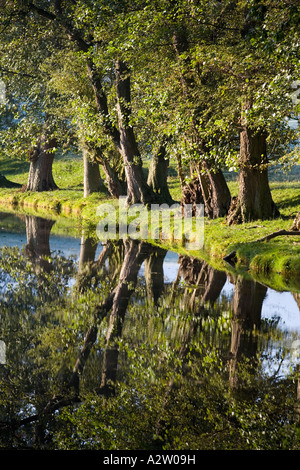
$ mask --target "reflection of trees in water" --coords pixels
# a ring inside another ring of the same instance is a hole
[[[50,246],[50,233],[55,221],[43,219],[43,218],[31,216],[25,216],[26,225],[26,229],[27,243],[25,247],[25,254],[37,267],[43,271],[48,272],[51,268],[51,263],[48,261],[51,255]]]
[[[267,288],[259,283],[241,276],[237,276],[234,280],[234,294],[232,302],[232,329],[231,346],[230,351],[231,355],[229,372],[230,376],[230,383],[232,387],[238,387],[237,368],[239,360],[242,362],[246,356],[251,359],[254,367],[256,361],[257,347],[257,335],[253,334],[253,328],[259,330],[261,322],[261,315],[263,302],[267,292]]]
[[[214,269],[205,261],[185,256],[180,256],[179,259],[180,264],[179,273],[185,282],[190,286],[195,286],[192,295],[190,293],[190,289],[186,289],[183,299],[188,304],[190,308],[194,309],[196,304],[197,298],[200,300],[199,313],[201,312],[201,307],[208,302],[212,306],[219,297],[226,281],[226,276],[225,272]]]
[[[293,296],[299,308],[299,312],[300,310],[300,293],[294,293]]]
[[[145,259],[144,264],[144,273],[147,291],[148,300],[155,305],[157,305],[160,298],[163,294],[164,290],[164,274],[163,267],[165,258],[167,251],[161,248],[157,247],[151,250],[150,255]]]
[[[140,301],[144,320],[154,316],[158,323],[141,320],[141,329],[146,325],[149,341],[159,336],[169,339],[170,324],[166,320],[170,312],[178,312],[173,317],[174,328],[181,331],[172,338],[176,362],[165,383],[163,392],[160,398],[165,415],[173,410],[179,394],[178,376],[182,381],[192,373],[191,356],[195,340],[205,339],[205,318],[216,320],[222,309],[231,307],[231,345],[228,338],[218,344],[222,358],[226,357],[226,345],[228,362],[229,383],[233,390],[247,390],[247,384],[239,380],[239,366],[245,357],[252,359],[252,375],[256,373],[257,336],[251,334],[254,327],[259,330],[262,304],[267,289],[260,284],[241,276],[231,277],[235,287],[233,301],[220,302],[220,295],[227,279],[226,273],[214,269],[204,261],[186,256],[179,256],[178,279],[172,284],[165,284],[163,268],[166,250],[137,241],[127,240],[116,242],[106,242],[96,260],[97,242],[83,233],[75,288],[72,295],[80,302],[89,291],[96,293],[93,302],[88,305],[91,309],[89,323],[78,354],[67,367],[62,366],[59,379],[61,384],[50,399],[46,389],[50,372],[40,372],[40,384],[37,377],[35,392],[39,398],[34,414],[10,423],[0,423],[0,429],[13,431],[30,423],[35,423],[34,440],[36,447],[47,446],[49,420],[55,411],[72,404],[82,402],[81,388],[92,386],[96,393],[107,398],[115,396],[118,373],[121,367],[122,377],[126,377],[126,357],[120,365],[120,352],[119,341],[124,334],[127,338],[131,328],[139,328],[134,311]],[[51,226],[42,221],[27,220],[28,251],[39,268],[36,274],[49,269],[49,263],[45,266],[40,262],[43,257],[50,256],[49,237]],[[162,417],[158,417],[155,423],[155,433],[161,437],[152,445],[160,447],[167,438],[168,426]],[[98,375],[89,383],[83,381],[88,365],[98,360]],[[157,353],[157,380],[166,360],[164,356]],[[204,384],[207,380],[205,368],[199,367],[198,384]],[[143,262],[145,270],[145,285],[139,281],[138,274]],[[141,331],[137,330],[131,334],[134,341],[140,341]],[[214,333],[220,337],[224,334],[216,327]],[[154,328],[162,328],[158,336]],[[129,304],[133,296],[135,307]],[[99,345],[99,335],[104,335]]]

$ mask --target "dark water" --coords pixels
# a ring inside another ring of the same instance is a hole
[[[124,450],[281,449],[300,449],[300,395],[299,374],[300,352],[300,292],[278,292],[253,280],[249,275],[216,270],[203,260],[175,254],[143,242],[127,240],[103,244],[89,234],[76,238],[54,235],[54,222],[30,216],[18,217],[1,213],[0,231],[0,449]]]

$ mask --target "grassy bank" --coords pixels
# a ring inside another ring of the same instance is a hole
[[[280,229],[289,229],[295,216],[300,210],[300,202],[299,181],[289,177],[289,181],[282,181],[282,176],[275,173],[271,178],[271,187],[273,198],[281,213],[281,217],[271,221],[256,221],[252,223],[228,227],[223,219],[205,220],[204,250],[206,256],[218,263],[222,263],[223,256],[235,249],[237,258],[237,268],[247,268],[257,276],[273,276],[282,275],[287,281],[300,275],[300,237],[281,237],[264,243],[253,243],[258,239]],[[117,207],[118,201],[111,199],[108,194],[94,194],[86,198],[83,197],[83,186],[82,182],[83,166],[81,158],[72,156],[57,159],[54,164],[54,178],[60,189],[56,191],[40,193],[23,192],[17,189],[0,189],[0,209],[5,211],[16,210],[20,213],[28,213],[58,219],[57,227],[69,226],[68,231],[77,231],[82,225],[87,229],[94,229],[97,222],[96,210],[100,203],[109,202]],[[0,171],[10,180],[23,184],[27,182],[28,166],[26,162],[10,162],[2,161]],[[170,190],[175,200],[180,200],[180,188],[176,173],[172,170],[170,178]],[[231,176],[228,183],[233,196],[237,194],[238,189],[237,182]],[[174,250],[184,252],[184,247],[168,243],[164,245]],[[200,252],[193,252],[192,255],[204,255]]]

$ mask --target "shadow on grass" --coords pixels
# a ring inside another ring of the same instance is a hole
[[[292,208],[299,207],[300,205],[300,195],[288,198],[287,198],[280,202],[277,202],[277,205],[280,211],[280,209],[288,208],[288,207],[292,209]]]
[[[27,173],[29,170],[29,163],[25,161],[11,160],[5,162],[1,161],[0,162],[0,173],[4,174],[5,175],[18,175],[22,173]]]

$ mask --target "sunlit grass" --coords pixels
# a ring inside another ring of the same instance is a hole
[[[252,243],[256,240],[275,231],[282,229],[288,230],[291,226],[294,218],[300,210],[300,199],[299,182],[295,180],[288,181],[276,180],[276,173],[271,177],[270,185],[273,198],[280,211],[280,217],[274,220],[264,221],[259,220],[241,225],[227,226],[225,218],[211,220],[205,219],[204,249],[209,256],[216,259],[221,259],[232,250],[236,251],[238,262],[247,265],[253,270],[259,272],[300,272],[300,242],[299,237],[281,237],[268,242],[258,243]],[[0,189],[0,206],[8,208],[17,208],[22,211],[27,211],[49,217],[63,216],[91,227],[95,227],[97,223],[97,207],[105,201],[118,206],[118,201],[113,199],[106,193],[97,193],[84,198],[83,191],[83,161],[80,156],[70,155],[63,157],[55,158],[53,166],[53,175],[59,190],[49,192],[33,193],[12,189]],[[14,162],[1,159],[0,164],[0,172],[6,175],[8,179],[26,185],[28,173],[28,162],[20,161]],[[175,170],[172,166],[169,178],[169,186],[172,197],[176,202],[181,200],[181,188]],[[238,196],[238,184],[236,176],[231,174],[228,178],[228,183],[232,196]],[[178,245],[173,245],[174,250],[178,250]],[[170,240],[169,247],[173,248]]]

